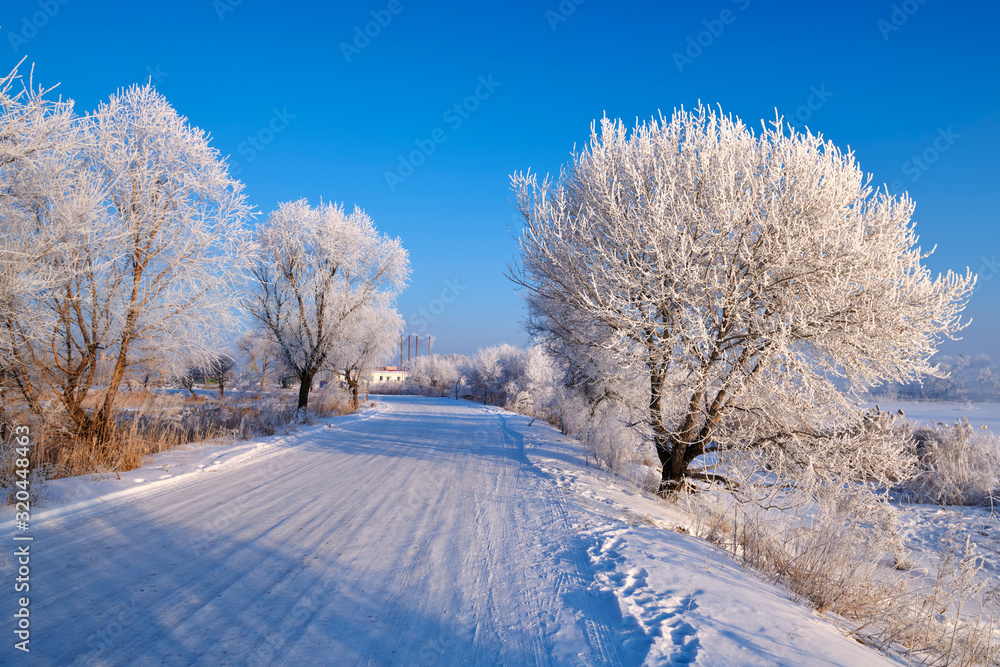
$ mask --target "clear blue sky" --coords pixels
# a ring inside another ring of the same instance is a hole
[[[55,84],[85,112],[118,88],[150,78],[180,113],[211,134],[213,145],[238,165],[250,199],[265,216],[280,201],[307,197],[362,205],[382,232],[401,237],[411,256],[414,279],[398,304],[412,329],[436,336],[435,351],[467,353],[503,341],[523,345],[520,301],[503,273],[514,252],[516,230],[508,178],[513,171],[557,172],[575,144],[585,143],[591,121],[604,114],[632,121],[703,100],[756,125],[775,111],[854,150],[864,170],[914,197],[922,245],[939,249],[928,262],[934,271],[971,268],[981,279],[968,311],[976,320],[961,343],[945,345],[945,353],[988,353],[1000,360],[1000,157],[999,47],[995,34],[1000,12],[992,2],[925,0],[815,3],[750,0],[673,3],[557,0],[482,4],[401,0],[342,3],[207,0],[154,3],[73,0],[7,1],[0,12],[0,49],[9,69],[25,54],[35,65],[35,81]],[[412,172],[399,162],[421,148]]]

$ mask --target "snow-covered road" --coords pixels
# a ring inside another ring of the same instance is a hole
[[[14,651],[9,631],[0,652],[0,663],[48,665],[409,665],[428,664],[529,665],[566,664],[884,664],[883,657],[837,634],[830,623],[793,604],[779,591],[749,577],[708,544],[658,527],[671,519],[661,504],[625,489],[606,486],[572,454],[567,441],[546,426],[494,409],[450,399],[388,398],[376,412],[340,419],[255,449],[233,461],[100,502],[80,501],[36,511],[31,564],[31,654]],[[16,575],[8,538],[0,572],[5,590]],[[13,613],[14,595],[9,592],[0,603]]]

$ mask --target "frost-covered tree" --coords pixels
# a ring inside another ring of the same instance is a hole
[[[542,345],[534,345],[523,352],[520,364],[514,369],[520,371],[508,381],[506,406],[520,413],[547,420],[559,426],[561,431],[567,432],[574,419],[566,413],[566,409],[579,410],[579,402],[569,396],[575,392],[566,385],[565,370]]]
[[[72,187],[40,187],[38,197],[21,196],[18,201],[30,203],[38,230],[56,241],[31,269],[47,283],[30,294],[30,310],[39,314],[38,319],[7,318],[4,329],[14,349],[17,381],[31,409],[41,412],[43,395],[55,396],[71,418],[77,434],[101,442],[108,440],[119,387],[136,367],[168,367],[184,356],[200,352],[203,357],[218,347],[221,331],[233,328],[238,286],[249,263],[250,251],[241,228],[250,213],[239,182],[231,178],[219,153],[210,147],[204,132],[191,126],[148,84],[118,92],[91,115],[73,120],[74,146],[65,156],[57,152],[43,154],[67,163],[74,178]],[[81,403],[94,386],[99,356],[109,359],[110,371],[96,410],[84,410]]]
[[[65,249],[84,241],[87,221],[93,221],[100,206],[99,191],[80,154],[83,136],[71,102],[55,102],[46,98],[46,90],[34,88],[32,83],[21,81],[16,69],[0,79],[0,219],[3,225],[0,246],[0,371],[24,379],[15,357],[20,336],[35,338],[44,328],[47,313],[34,307],[33,300],[46,290],[66,280],[69,274],[66,263],[46,261],[57,248]],[[101,234],[94,221],[88,231]]]
[[[313,208],[304,200],[281,204],[257,230],[258,262],[253,271],[256,281],[254,295],[247,300],[247,307],[262,328],[268,331],[280,348],[284,364],[297,376],[300,384],[298,408],[306,408],[314,376],[335,361],[335,354],[350,338],[350,326],[355,316],[365,309],[381,303],[390,303],[404,287],[409,275],[409,260],[400,240],[379,234],[370,217],[358,208],[348,215],[341,206],[330,203]]]
[[[395,350],[404,324],[402,318],[392,306],[387,294],[383,293],[377,302],[359,309],[344,324],[344,337],[338,344],[331,358],[331,365],[342,374],[352,396],[352,406],[357,409],[360,403],[359,395],[360,385],[367,373],[378,361],[391,356]]]
[[[517,379],[523,376],[526,354],[523,350],[505,343],[500,345],[486,348],[480,348],[470,360],[464,374],[474,395],[481,396],[483,403],[491,403],[499,405],[505,405],[510,394],[517,392]]]
[[[555,182],[520,173],[511,178],[525,226],[520,241],[520,265],[511,270],[530,307],[529,329],[539,337],[563,339],[567,350],[611,358],[625,374],[641,368],[647,388],[646,424],[662,466],[662,493],[691,477],[719,479],[719,471],[693,462],[712,452],[717,462],[734,449],[769,454],[769,465],[872,477],[891,476],[896,465],[891,445],[859,452],[857,443],[834,435],[848,432],[860,417],[834,381],[856,387],[909,379],[936,371],[928,361],[940,340],[961,329],[960,315],[975,282],[971,274],[931,277],[911,221],[913,201],[872,189],[852,156],[814,134],[785,133],[780,119],[756,134],[731,117],[699,107],[628,128],[605,118]]]
[[[220,398],[225,398],[225,389],[230,383],[236,367],[236,362],[234,358],[227,354],[219,354],[210,359],[205,365],[204,371],[206,378],[215,381],[219,389]]]
[[[63,172],[42,167],[46,157],[61,153],[71,135],[72,105],[52,103],[45,99],[44,92],[20,81],[16,69],[0,79],[0,354],[0,439],[6,438],[5,414],[11,385],[18,386],[19,375],[14,354],[16,338],[10,334],[9,323],[36,319],[29,306],[31,297],[50,283],[50,276],[40,275],[32,268],[47,253],[58,239],[39,229],[33,211],[44,203],[46,189],[66,190],[70,186],[61,179],[58,184],[50,184],[40,192],[39,183]],[[33,331],[34,327],[25,326],[26,330]]]
[[[264,391],[267,381],[277,379],[281,368],[280,361],[280,349],[269,333],[255,330],[242,335],[236,342],[237,360],[243,369],[244,383],[252,382],[258,386],[260,391]]]
[[[462,376],[462,369],[468,365],[469,361],[464,355],[448,355],[432,354],[416,358],[410,364],[410,372],[407,378],[408,387],[417,393],[428,396],[446,396],[454,392]]]
[[[197,395],[194,389],[195,383],[204,382],[204,369],[199,365],[182,364],[175,378],[177,382],[189,392],[192,398],[196,399]]]

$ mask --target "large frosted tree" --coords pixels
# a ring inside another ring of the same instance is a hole
[[[766,454],[770,465],[878,478],[892,477],[898,452],[889,441],[859,447],[856,440],[840,437],[859,424],[859,413],[838,386],[857,388],[887,381],[900,382],[936,371],[929,361],[940,340],[961,330],[960,315],[976,280],[970,274],[931,277],[914,229],[912,200],[872,189],[853,157],[815,134],[786,133],[779,119],[755,134],[734,118],[700,107],[629,128],[605,118],[585,149],[576,153],[555,182],[520,173],[511,178],[524,224],[519,262],[511,276],[522,287],[530,312],[529,328],[563,356],[576,357],[581,367],[623,374],[641,369],[648,385],[645,423],[662,466],[661,493],[676,488],[685,478],[724,479],[712,462],[725,462],[725,454],[736,449]]]
[[[305,408],[315,375],[325,369],[334,370],[343,360],[338,355],[357,340],[353,328],[370,321],[364,317],[365,310],[378,309],[388,312],[395,297],[405,287],[409,274],[409,259],[398,238],[389,238],[376,230],[370,217],[359,208],[348,214],[342,206],[329,203],[313,208],[304,200],[281,204],[257,230],[256,243],[259,255],[254,271],[255,283],[253,296],[247,300],[247,307],[259,324],[279,346],[284,364],[299,377],[298,408]],[[393,313],[379,321],[398,335],[398,317]]]
[[[11,375],[32,410],[41,414],[48,397],[55,397],[69,417],[76,435],[105,443],[110,435],[118,390],[128,373],[138,367],[165,369],[184,355],[209,353],[235,321],[236,291],[249,264],[250,251],[241,227],[250,215],[240,184],[229,176],[225,165],[202,131],[189,125],[152,86],[134,86],[116,94],[89,116],[67,118],[59,130],[60,141],[46,141],[24,159],[9,195],[21,233],[6,240],[5,251],[25,237],[45,249],[20,276],[32,289],[18,288],[18,308],[0,314],[0,327],[11,355]],[[83,409],[83,400],[97,387],[101,393],[95,410]],[[99,359],[106,359],[106,376],[99,377]],[[16,124],[5,124],[4,131],[9,138]]]
[[[53,101],[46,96],[46,91],[22,80],[15,70],[0,79],[0,219],[2,223],[0,242],[0,317],[5,321],[16,319],[37,324],[42,314],[31,305],[32,298],[63,279],[66,273],[51,266],[40,267],[55,249],[81,242],[79,217],[90,218],[99,206],[99,199],[80,156],[82,134],[71,102]],[[6,362],[12,352],[10,336],[0,336],[0,349]]]
[[[36,343],[49,320],[34,302],[35,298],[68,277],[65,269],[45,261],[57,247],[77,246],[83,237],[73,232],[76,216],[96,209],[99,205],[79,160],[80,134],[71,103],[47,99],[46,91],[20,78],[16,69],[0,79],[0,438],[4,437],[4,413],[9,397],[4,393],[11,384],[31,393],[33,386],[18,364],[19,339],[23,336]],[[13,335],[12,326],[17,326],[20,335]]]

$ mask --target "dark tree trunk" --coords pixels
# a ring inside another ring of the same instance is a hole
[[[675,439],[667,438],[669,450],[659,454],[662,466],[661,481],[659,491],[661,496],[679,489],[687,471],[686,443],[680,442]],[[658,454],[661,450],[658,443]]]
[[[307,408],[309,393],[310,392],[313,379],[313,375],[304,373],[299,375],[300,383],[300,388],[298,398],[298,408],[301,409]]]
[[[684,476],[686,468],[683,459],[683,447],[678,447],[677,443],[672,440],[668,434],[659,429],[654,429],[654,442],[656,451],[661,467],[661,479],[658,491],[659,495],[664,496],[676,490]]]
[[[650,396],[649,411],[650,421],[653,431],[654,444],[661,467],[661,479],[658,491],[659,495],[665,496],[679,489],[686,474],[690,458],[687,454],[694,435],[697,412],[703,396],[703,392],[696,392],[691,396],[688,413],[681,426],[680,434],[672,434],[668,428],[663,411],[662,397],[665,384],[665,372],[656,360],[650,360]]]
[[[352,406],[356,411],[359,407],[359,388],[361,377],[361,373],[359,370],[356,375],[352,374],[351,370],[346,369],[344,373],[344,377],[352,395]]]
[[[659,495],[666,496],[676,485],[673,470],[673,444],[663,420],[662,407],[663,378],[658,371],[658,365],[651,359],[650,366],[650,392],[649,415],[650,421],[653,431],[654,447],[661,466],[661,480],[658,490]]]

